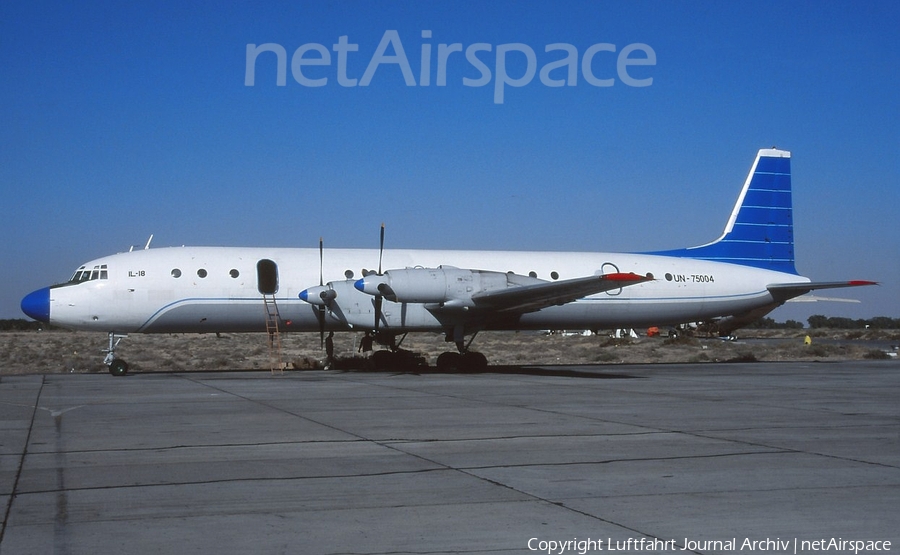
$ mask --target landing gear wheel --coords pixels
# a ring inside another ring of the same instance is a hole
[[[460,369],[462,362],[462,355],[455,352],[445,352],[438,356],[436,364],[437,369],[442,372],[451,372]]]
[[[457,371],[464,372],[482,372],[487,368],[488,364],[487,358],[481,352],[470,351],[462,354],[454,352],[446,352],[439,355],[436,363],[438,371],[447,372],[453,372]]]
[[[110,374],[114,376],[121,376],[126,374],[128,370],[128,364],[123,360],[116,357],[115,352],[117,346],[121,340],[128,336],[123,334],[118,334],[114,332],[108,332],[108,348],[104,351],[106,354],[104,358],[104,363],[108,366]]]
[[[371,360],[376,370],[385,370],[390,368],[395,365],[397,358],[393,352],[385,350],[378,350],[373,353]]]
[[[480,352],[470,351],[462,355],[462,366],[466,371],[481,372],[487,368],[488,364],[486,356]]]
[[[128,364],[124,360],[116,358],[109,365],[109,371],[111,375],[116,376],[122,376],[126,374],[128,370]]]

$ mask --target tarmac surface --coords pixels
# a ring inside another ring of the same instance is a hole
[[[117,378],[106,374],[0,375],[0,506],[5,512],[0,538],[1,554],[213,553],[218,554],[470,554],[644,552],[882,553],[900,550],[900,372],[897,361],[601,366],[503,367],[480,374],[412,374],[321,371],[285,372],[146,373]]]

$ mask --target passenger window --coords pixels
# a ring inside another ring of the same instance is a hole
[[[229,275],[233,278],[238,278],[240,274],[238,270],[236,269],[231,269],[229,273]]]
[[[207,277],[208,273],[205,269],[200,269],[197,271],[197,275],[201,278],[203,278]]]
[[[181,277],[182,273],[180,269],[176,268],[171,270],[171,275],[173,278],[177,278]]]

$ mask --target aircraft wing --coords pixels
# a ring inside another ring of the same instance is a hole
[[[536,311],[554,305],[562,305],[593,294],[616,289],[652,280],[652,278],[631,273],[614,273],[602,275],[578,278],[556,282],[543,283],[482,292],[472,296],[472,300],[477,308],[492,310],[498,312],[510,312],[523,313]]]
[[[773,284],[766,287],[777,302],[785,302],[796,297],[806,294],[814,290],[863,286],[874,285],[878,285],[877,282],[861,280],[850,280],[852,281],[795,283],[785,284]]]

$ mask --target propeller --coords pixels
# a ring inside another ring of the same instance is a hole
[[[375,315],[374,326],[374,330],[376,334],[378,334],[382,311],[383,295],[375,295],[374,300]],[[384,244],[385,232],[385,225],[382,221],[380,232],[379,258],[377,275],[382,277],[382,265]]]
[[[325,317],[326,305],[316,305],[316,311],[320,334],[320,347],[324,349],[325,323]],[[324,246],[323,239],[321,236],[319,241],[320,263],[320,287],[324,286],[323,270],[324,256]]]
[[[324,241],[320,236],[319,243],[320,265],[320,281],[318,286],[310,287],[300,292],[298,296],[302,300],[315,306],[315,313],[319,325],[320,337],[320,343],[323,348],[325,347],[325,329],[326,325],[325,318],[327,311],[333,311],[335,307],[334,301],[338,295],[331,283],[326,285],[324,281]]]

